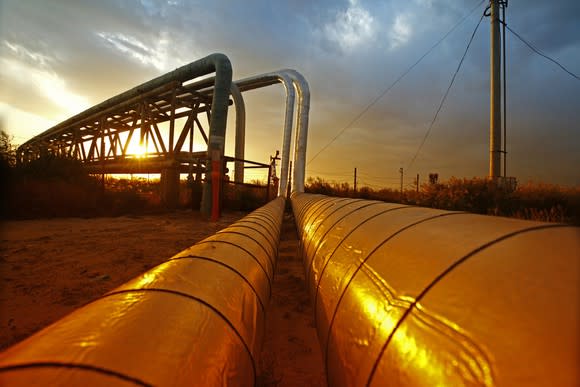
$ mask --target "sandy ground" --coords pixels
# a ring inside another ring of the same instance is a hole
[[[12,345],[121,284],[164,261],[176,253],[211,235],[242,217],[244,213],[227,213],[217,224],[202,220],[197,213],[179,211],[168,214],[85,219],[74,218],[16,221],[3,222],[0,227],[0,350]],[[325,385],[320,352],[312,317],[312,311],[304,283],[302,265],[296,254],[297,241],[292,216],[286,215],[272,295],[267,317],[265,341],[260,363],[259,384],[264,386]]]
[[[322,363],[322,357],[314,323],[313,311],[304,280],[304,271],[301,260],[297,253],[298,241],[293,216],[287,213],[284,220],[279,248],[279,253],[270,302],[266,319],[266,329],[265,340],[262,355],[260,359],[262,373],[258,381],[261,386],[326,386]]]

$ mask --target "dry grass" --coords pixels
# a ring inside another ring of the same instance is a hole
[[[580,225],[580,187],[564,187],[556,185],[530,182],[513,190],[504,189],[491,181],[479,178],[467,179],[452,178],[448,181],[436,184],[423,184],[418,192],[414,190],[405,190],[401,196],[400,191],[386,188],[378,190],[363,186],[355,193],[347,183],[331,183],[319,178],[310,178],[306,187],[306,192],[345,197],[354,197],[415,205],[450,210],[466,211],[474,213],[518,218],[538,221],[557,222]]]

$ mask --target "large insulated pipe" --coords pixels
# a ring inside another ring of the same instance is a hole
[[[285,111],[281,162],[280,175],[280,182],[278,192],[278,196],[286,196],[289,173],[290,150],[291,146],[293,124],[295,97],[295,93],[293,81],[288,74],[288,70],[281,70],[275,72],[267,73],[243,79],[235,82],[235,84],[245,91],[270,85],[276,83],[280,83],[284,86],[286,94]],[[237,138],[236,136],[236,150],[237,148]]]
[[[392,385],[541,385],[580,386],[580,330],[580,228],[570,226],[477,215],[356,199],[342,199],[310,194],[297,194],[292,197],[292,204],[299,232],[307,282],[315,311],[315,318],[329,386]]]
[[[222,385],[251,386],[256,384],[256,369],[264,327],[264,313],[269,300],[285,200],[278,198],[225,229],[173,257],[167,261],[88,304],[29,338],[0,354],[0,385],[11,386],[48,385],[72,385],[213,386]]]
[[[245,157],[245,123],[246,119],[245,110],[245,104],[241,93],[238,86],[232,81],[231,88],[231,94],[234,102],[236,115],[235,128],[235,158],[239,159],[234,162],[234,182],[243,183],[244,179],[244,162],[239,160],[243,160]]]

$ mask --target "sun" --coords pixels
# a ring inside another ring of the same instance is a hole
[[[129,157],[140,158],[138,159],[145,158],[147,155],[147,149],[144,143],[131,143],[128,148],[127,150],[127,154]]]

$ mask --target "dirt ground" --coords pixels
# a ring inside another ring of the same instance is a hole
[[[0,350],[14,344],[92,300],[162,262],[177,253],[243,217],[243,212],[226,213],[218,223],[203,221],[197,213],[189,211],[178,211],[160,215],[147,215],[84,219],[75,218],[11,221],[0,223]],[[313,322],[312,311],[304,283],[302,265],[296,254],[297,241],[292,216],[286,215],[270,305],[268,309],[264,347],[260,362],[259,386],[325,385],[320,351]]]

